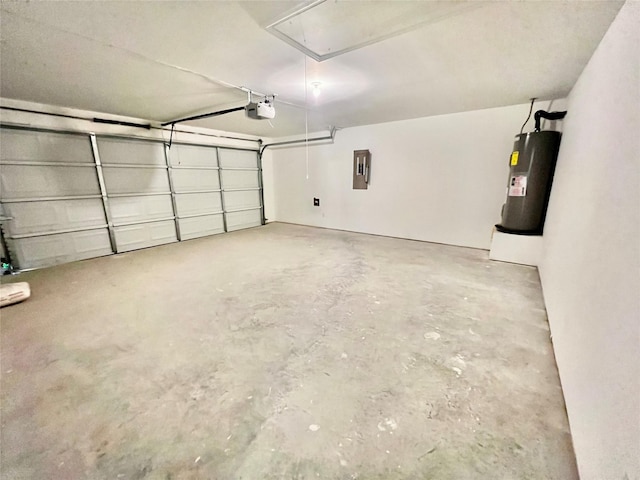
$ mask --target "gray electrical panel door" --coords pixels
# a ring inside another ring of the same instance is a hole
[[[263,222],[262,218],[261,181],[258,154],[254,151],[220,148],[219,153],[224,207],[227,229],[229,231],[237,230],[261,225]]]
[[[354,150],[353,167],[353,189],[368,189],[370,171],[371,155],[369,150]]]
[[[225,232],[224,223],[217,152],[217,148],[182,144],[173,144],[168,151],[170,162],[170,173],[175,194],[176,212],[181,240],[185,240]]]
[[[27,269],[43,267],[110,254],[112,252],[96,169],[89,136],[66,133],[57,133],[23,129],[1,128],[0,133],[0,204],[3,218],[2,226],[12,263],[16,268]]]

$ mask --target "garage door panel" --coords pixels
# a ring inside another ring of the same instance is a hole
[[[257,152],[253,151],[227,149],[219,148],[220,164],[222,168],[258,168],[258,157]]]
[[[78,200],[44,201],[20,203],[6,203],[3,207],[6,215],[14,220],[7,221],[4,225],[8,235],[20,235],[86,228],[107,224],[101,199],[80,199]]]
[[[227,230],[230,231],[257,226],[262,224],[260,185],[258,153],[254,151],[239,150],[220,148],[219,155],[224,202],[226,213]]]
[[[173,209],[170,195],[154,195],[152,196],[124,197],[111,198],[109,202],[111,215],[112,219],[115,224],[129,223],[161,219],[165,219],[173,216]]]
[[[97,142],[101,162],[103,165],[112,164],[162,165],[166,165],[164,150],[164,144],[160,142],[155,142],[132,140],[128,140],[98,137]]]
[[[12,129],[1,129],[0,134],[0,158],[5,161],[57,162],[92,163],[93,159],[90,140],[88,135],[76,135]]]
[[[192,191],[209,190],[213,190],[220,189],[219,179],[217,170],[178,169],[172,169],[172,177],[175,191],[178,192]]]
[[[13,218],[5,226],[10,249],[19,268],[35,268],[103,255],[134,250],[178,241],[178,233],[183,240],[222,233],[227,229],[234,230],[260,225],[262,220],[258,152],[200,145],[175,144],[167,151],[163,142],[97,135],[96,140],[101,167],[96,167],[90,135],[1,128],[0,139],[0,201],[4,201],[3,214]],[[100,170],[104,178],[103,191],[97,177]]]
[[[258,226],[262,225],[261,218],[261,212],[259,208],[254,210],[250,210],[238,212],[230,212],[226,214],[227,224],[227,230],[231,231]]]
[[[247,188],[259,188],[259,179],[257,170],[222,170],[222,183],[224,189]]]
[[[216,167],[218,166],[217,150],[215,147],[206,147],[190,145],[173,144],[169,152],[170,165],[175,166],[193,166]]]
[[[103,173],[108,195],[116,194],[155,193],[170,193],[168,179],[166,170],[162,169],[144,168],[125,168],[103,167]]]
[[[16,240],[7,239],[13,261],[22,269],[46,267],[63,263],[112,254],[108,233],[106,229],[93,230],[35,237]]]
[[[225,207],[229,210],[231,210],[252,207],[259,207],[261,203],[259,190],[248,190],[246,191],[234,191],[224,192]]]
[[[124,252],[178,241],[177,240],[174,220],[118,227],[114,228],[118,252]]]
[[[213,192],[209,193],[203,193],[181,194],[176,195],[176,204],[178,216],[196,215],[197,214],[215,212],[221,212],[222,208],[220,192]]]
[[[12,165],[3,165],[0,169],[0,178],[2,199],[35,198],[82,195],[96,195],[100,193],[96,172],[94,168],[86,167],[42,166]]]
[[[224,233],[224,226],[222,214],[179,219],[179,223],[181,235],[181,239],[185,240],[215,234]]]

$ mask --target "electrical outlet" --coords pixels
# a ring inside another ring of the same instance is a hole
[[[314,197],[313,202],[314,206],[320,206],[320,199]]]

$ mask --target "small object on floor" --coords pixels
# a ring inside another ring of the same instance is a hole
[[[30,285],[26,282],[19,282],[0,285],[0,307],[2,307],[24,301],[30,297]]]
[[[1,274],[2,276],[6,275],[10,275],[13,274],[13,267],[10,262],[9,262],[4,258],[2,258],[1,269]]]

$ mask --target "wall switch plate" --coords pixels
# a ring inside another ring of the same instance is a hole
[[[320,206],[320,202],[319,198],[315,198],[314,196],[313,202],[314,206]]]

